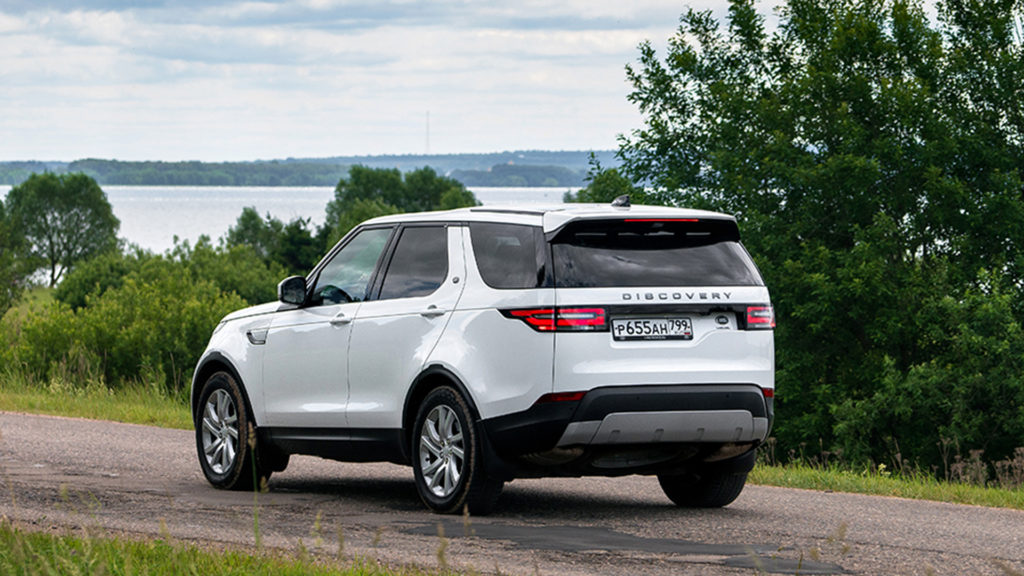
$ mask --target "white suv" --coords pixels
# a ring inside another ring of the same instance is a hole
[[[209,482],[221,488],[248,489],[287,466],[289,454],[308,454],[344,461],[388,461],[411,465],[423,503],[435,511],[485,513],[493,507],[505,482],[517,477],[656,474],[666,495],[680,506],[722,507],[737,498],[772,423],[774,380],[773,310],[761,276],[741,244],[734,217],[711,212],[629,205],[628,199],[615,204],[501,208],[485,207],[383,217],[364,222],[339,242],[306,278],[292,276],[279,284],[279,301],[234,312],[219,324],[194,374],[191,402],[200,464]]]

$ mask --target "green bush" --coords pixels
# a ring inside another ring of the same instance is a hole
[[[83,386],[100,374],[106,383],[116,386],[128,383],[160,384],[176,394],[187,389],[192,371],[214,328],[223,316],[247,305],[237,294],[223,291],[213,282],[195,277],[172,262],[153,258],[144,272],[129,274],[119,286],[111,287],[88,302],[87,306],[74,310],[67,303],[59,302],[30,313],[17,324],[16,344],[5,351],[8,362],[47,382],[72,380]],[[8,324],[3,332],[10,334],[16,331]]]
[[[274,300],[276,282],[285,275],[279,267],[266,265],[249,246],[213,248],[205,237],[194,246],[182,242],[165,257],[138,250],[129,254],[105,254],[81,265],[54,291],[55,301],[5,316],[0,330],[0,357],[6,365],[23,371],[32,378],[52,386],[102,384],[114,386],[136,383],[161,386],[174,394],[187,390],[191,374],[215,326],[225,314],[256,302]]]
[[[931,358],[902,371],[893,358],[885,358],[880,386],[870,395],[861,399],[849,398],[835,405],[836,435],[839,444],[856,460],[869,458],[877,462],[903,462],[949,475],[952,457],[968,455],[949,452],[955,450],[983,451],[986,460],[993,462],[1010,458],[1024,442],[1024,331],[1012,313],[1015,297],[991,285],[988,291],[972,291],[961,300],[945,297],[933,302],[922,302],[918,314],[924,318],[920,339],[934,350]]]

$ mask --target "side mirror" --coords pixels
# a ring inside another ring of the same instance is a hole
[[[278,298],[281,302],[288,304],[301,305],[305,302],[307,294],[306,291],[306,279],[301,276],[293,276],[283,280],[279,283],[277,288]]]

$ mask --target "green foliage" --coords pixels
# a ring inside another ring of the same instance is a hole
[[[127,276],[142,269],[145,262],[155,256],[145,251],[136,250],[128,254],[122,254],[116,251],[107,252],[81,263],[70,273],[63,280],[53,291],[54,298],[77,310],[87,305],[89,300],[100,296],[110,288],[120,287]]]
[[[214,327],[225,314],[255,303],[275,300],[277,282],[287,274],[278,264],[266,265],[250,246],[214,247],[203,237],[193,246],[186,242],[178,245],[164,257],[141,251],[104,254],[76,268],[55,291],[55,301],[20,314],[7,314],[0,325],[0,358],[6,366],[18,366],[32,378],[44,382],[66,381],[85,387],[89,382],[118,387],[136,382],[159,386],[174,395],[186,391],[191,373]]]
[[[207,236],[201,236],[193,248],[187,241],[175,245],[167,256],[186,273],[197,279],[210,282],[222,292],[237,294],[248,304],[252,305],[276,300],[276,286],[279,281],[287,276],[288,272],[279,264],[262,260],[251,247],[244,245],[215,248]],[[143,273],[143,278],[147,281],[151,278]]]
[[[168,533],[157,539],[136,541],[125,538],[98,537],[95,530],[83,530],[80,535],[40,533],[21,529],[3,517],[0,521],[0,573],[12,576],[64,575],[157,576],[180,575],[255,576],[377,576],[434,574],[417,569],[398,569],[380,566],[375,562],[363,560],[336,561],[322,555],[312,559],[301,543],[295,556],[279,551],[272,554],[216,546],[206,549],[173,540]]]
[[[23,289],[24,272],[24,238],[15,230],[13,220],[7,217],[3,202],[0,202],[0,317],[15,302]]]
[[[317,240],[309,226],[309,219],[296,218],[286,224],[268,213],[265,219],[260,216],[254,207],[245,207],[234,226],[228,232],[225,238],[226,244],[231,247],[248,246],[269,265],[273,263],[284,268],[289,275],[304,275],[314,266],[322,255],[322,243]]]
[[[1004,458],[1013,445],[994,440],[994,434],[1021,434],[1021,415],[1006,406],[1021,406],[1024,382],[1013,374],[1022,364],[1019,328],[1024,316],[1024,133],[1024,56],[1018,31],[1023,2],[939,2],[940,25],[933,27],[917,2],[900,0],[853,1],[789,0],[781,10],[778,30],[768,33],[751,0],[732,0],[725,28],[707,12],[687,11],[663,61],[648,42],[641,46],[639,63],[626,69],[633,90],[629,98],[643,113],[646,125],[621,140],[622,173],[648,187],[653,201],[725,211],[739,216],[747,244],[771,288],[779,322],[777,332],[778,438],[788,450],[807,442],[879,462],[900,456],[937,467],[937,445],[943,435],[955,435],[968,449],[985,448],[992,459]]]
[[[328,231],[328,244],[332,245],[356,225],[371,217],[403,212],[416,212],[478,205],[475,196],[456,180],[438,175],[430,166],[408,172],[403,176],[398,169],[376,169],[358,165],[351,168],[347,179],[340,180],[335,191],[335,198],[328,203],[325,227]]]
[[[1014,297],[995,286],[990,292],[969,291],[961,301],[948,297],[920,303],[921,313],[934,320],[923,327],[927,332],[921,337],[937,344],[927,360],[901,371],[891,357],[883,360],[880,384],[871,396],[860,399],[847,399],[835,408],[838,421],[836,432],[841,444],[852,449],[854,455],[869,455],[881,448],[889,450],[889,462],[912,457],[926,463],[949,463],[942,453],[944,439],[955,439],[960,445],[983,451],[990,457],[1011,455],[1024,439],[1024,345],[1024,329],[1013,313]]]
[[[357,164],[373,168],[396,168],[405,172],[429,165],[440,174],[448,174],[469,185],[468,181],[456,176],[461,170],[487,178],[491,177],[495,166],[515,166],[519,173],[514,175],[538,186],[555,185],[547,181],[557,182],[559,186],[579,186],[586,170],[588,153],[584,151],[517,150],[482,154],[452,154],[355,156],[216,163],[194,162],[125,161],[94,159],[77,160],[69,163],[56,161],[0,162],[0,185],[18,185],[34,173],[51,172],[57,173],[83,172],[95,178],[101,185],[194,186],[333,186],[347,174],[349,167]],[[614,151],[603,150],[593,152],[608,163],[614,160]]]
[[[190,186],[331,186],[345,173],[345,165],[328,162],[289,162],[285,161],[209,163],[195,161],[177,162],[163,162],[155,161],[129,162],[113,160],[85,159],[70,163],[66,170],[83,172],[106,184],[117,185]]]
[[[159,385],[176,394],[186,389],[191,373],[213,329],[224,315],[247,305],[237,294],[224,292],[213,282],[199,279],[179,264],[163,258],[150,258],[137,272],[129,274],[118,286],[108,288],[77,311],[60,301],[32,312],[12,326],[6,316],[2,329],[7,334],[17,334],[16,342],[2,352],[6,365],[19,366],[36,379],[52,382],[69,373],[80,376],[71,384],[87,385],[89,380],[112,385],[134,382]]]
[[[30,247],[29,260],[39,268],[49,269],[49,286],[54,286],[68,270],[80,261],[116,248],[119,224],[103,191],[91,177],[80,173],[62,175],[34,174],[23,183],[11,189],[7,196],[6,206],[16,232],[22,234]]]
[[[581,173],[562,166],[518,164],[510,162],[496,165],[487,170],[453,170],[450,176],[468,186],[507,187],[537,187],[580,186],[581,180]]]
[[[595,155],[591,153],[591,164],[586,178],[587,186],[576,193],[566,192],[562,201],[569,203],[592,203],[607,204],[619,197],[625,195],[629,196],[632,204],[642,204],[647,201],[645,192],[642,187],[636,186],[616,169],[604,169]]]
[[[400,209],[379,200],[361,198],[350,202],[344,211],[340,211],[328,237],[327,243],[328,250],[332,246],[353,228],[362,222],[371,218],[399,213]]]

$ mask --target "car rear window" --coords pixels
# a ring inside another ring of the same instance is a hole
[[[492,288],[501,289],[523,289],[541,287],[549,283],[546,278],[547,258],[543,251],[546,247],[541,229],[537,227],[524,225],[470,222],[471,239],[478,269],[485,283]]]
[[[739,241],[738,231],[734,222],[723,220],[644,219],[624,220],[589,220],[570,223],[551,240],[555,287],[716,286],[755,286],[764,284],[756,267]]]

